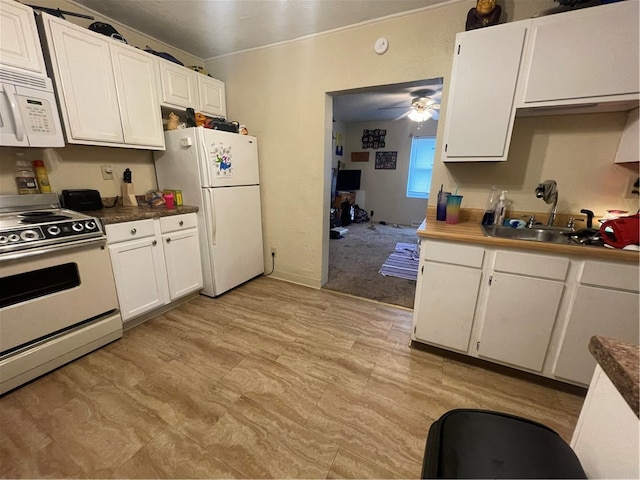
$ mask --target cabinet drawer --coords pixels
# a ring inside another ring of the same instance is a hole
[[[197,222],[196,213],[188,214],[174,216],[162,217],[160,219],[160,227],[162,233],[168,233],[170,232],[184,230],[189,228],[193,228],[197,226]]]
[[[481,269],[484,256],[484,248],[480,247],[449,243],[445,243],[429,241],[425,241],[422,245],[424,260],[439,262],[472,267]]]
[[[153,219],[146,219],[137,221],[108,225],[106,225],[106,231],[108,243],[111,244],[124,241],[137,239],[155,235]]]
[[[640,292],[639,266],[635,265],[616,264],[596,261],[586,261],[582,274],[580,278],[580,283],[585,284],[627,290],[635,292]]]
[[[565,280],[569,266],[569,260],[565,258],[503,251],[497,251],[494,266],[495,271],[556,280]]]

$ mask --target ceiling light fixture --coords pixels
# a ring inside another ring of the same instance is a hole
[[[415,122],[424,122],[432,117],[432,112],[426,109],[418,108],[414,107],[408,115],[409,119]]]

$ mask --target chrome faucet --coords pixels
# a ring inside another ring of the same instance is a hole
[[[552,207],[547,224],[547,226],[553,226],[556,216],[556,212],[558,199],[558,195],[557,184],[555,180],[546,180],[543,182],[538,184],[535,190],[536,198],[542,198],[548,204],[552,203]]]

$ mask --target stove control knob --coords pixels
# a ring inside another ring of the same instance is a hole
[[[19,235],[15,234],[10,234],[8,238],[10,242],[16,242],[20,240],[20,239]]]
[[[52,235],[58,235],[60,232],[61,231],[59,227],[54,225],[53,226],[49,226],[47,229],[47,232]]]
[[[21,232],[20,236],[23,240],[27,241],[31,241],[36,240],[40,237],[37,231],[33,230],[25,230]]]
[[[7,236],[3,235],[1,236],[0,237],[0,244],[5,244],[9,241],[8,240]]]
[[[73,223],[72,228],[75,232],[81,232],[83,229],[84,231],[84,225],[81,223]]]
[[[93,221],[86,221],[84,225],[87,230],[94,230],[96,227],[96,223]]]

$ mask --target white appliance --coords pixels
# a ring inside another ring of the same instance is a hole
[[[0,34],[0,146],[37,147],[63,147],[64,143],[59,114],[51,80],[47,77],[44,60],[32,8],[14,1],[0,0],[0,19],[2,27]]]
[[[158,186],[162,189],[182,190],[183,204],[198,206],[199,241],[201,250],[203,281],[203,294],[215,297],[236,286],[263,273],[264,266],[257,144],[257,139],[251,136],[196,127],[165,132],[166,150],[154,153]]]

